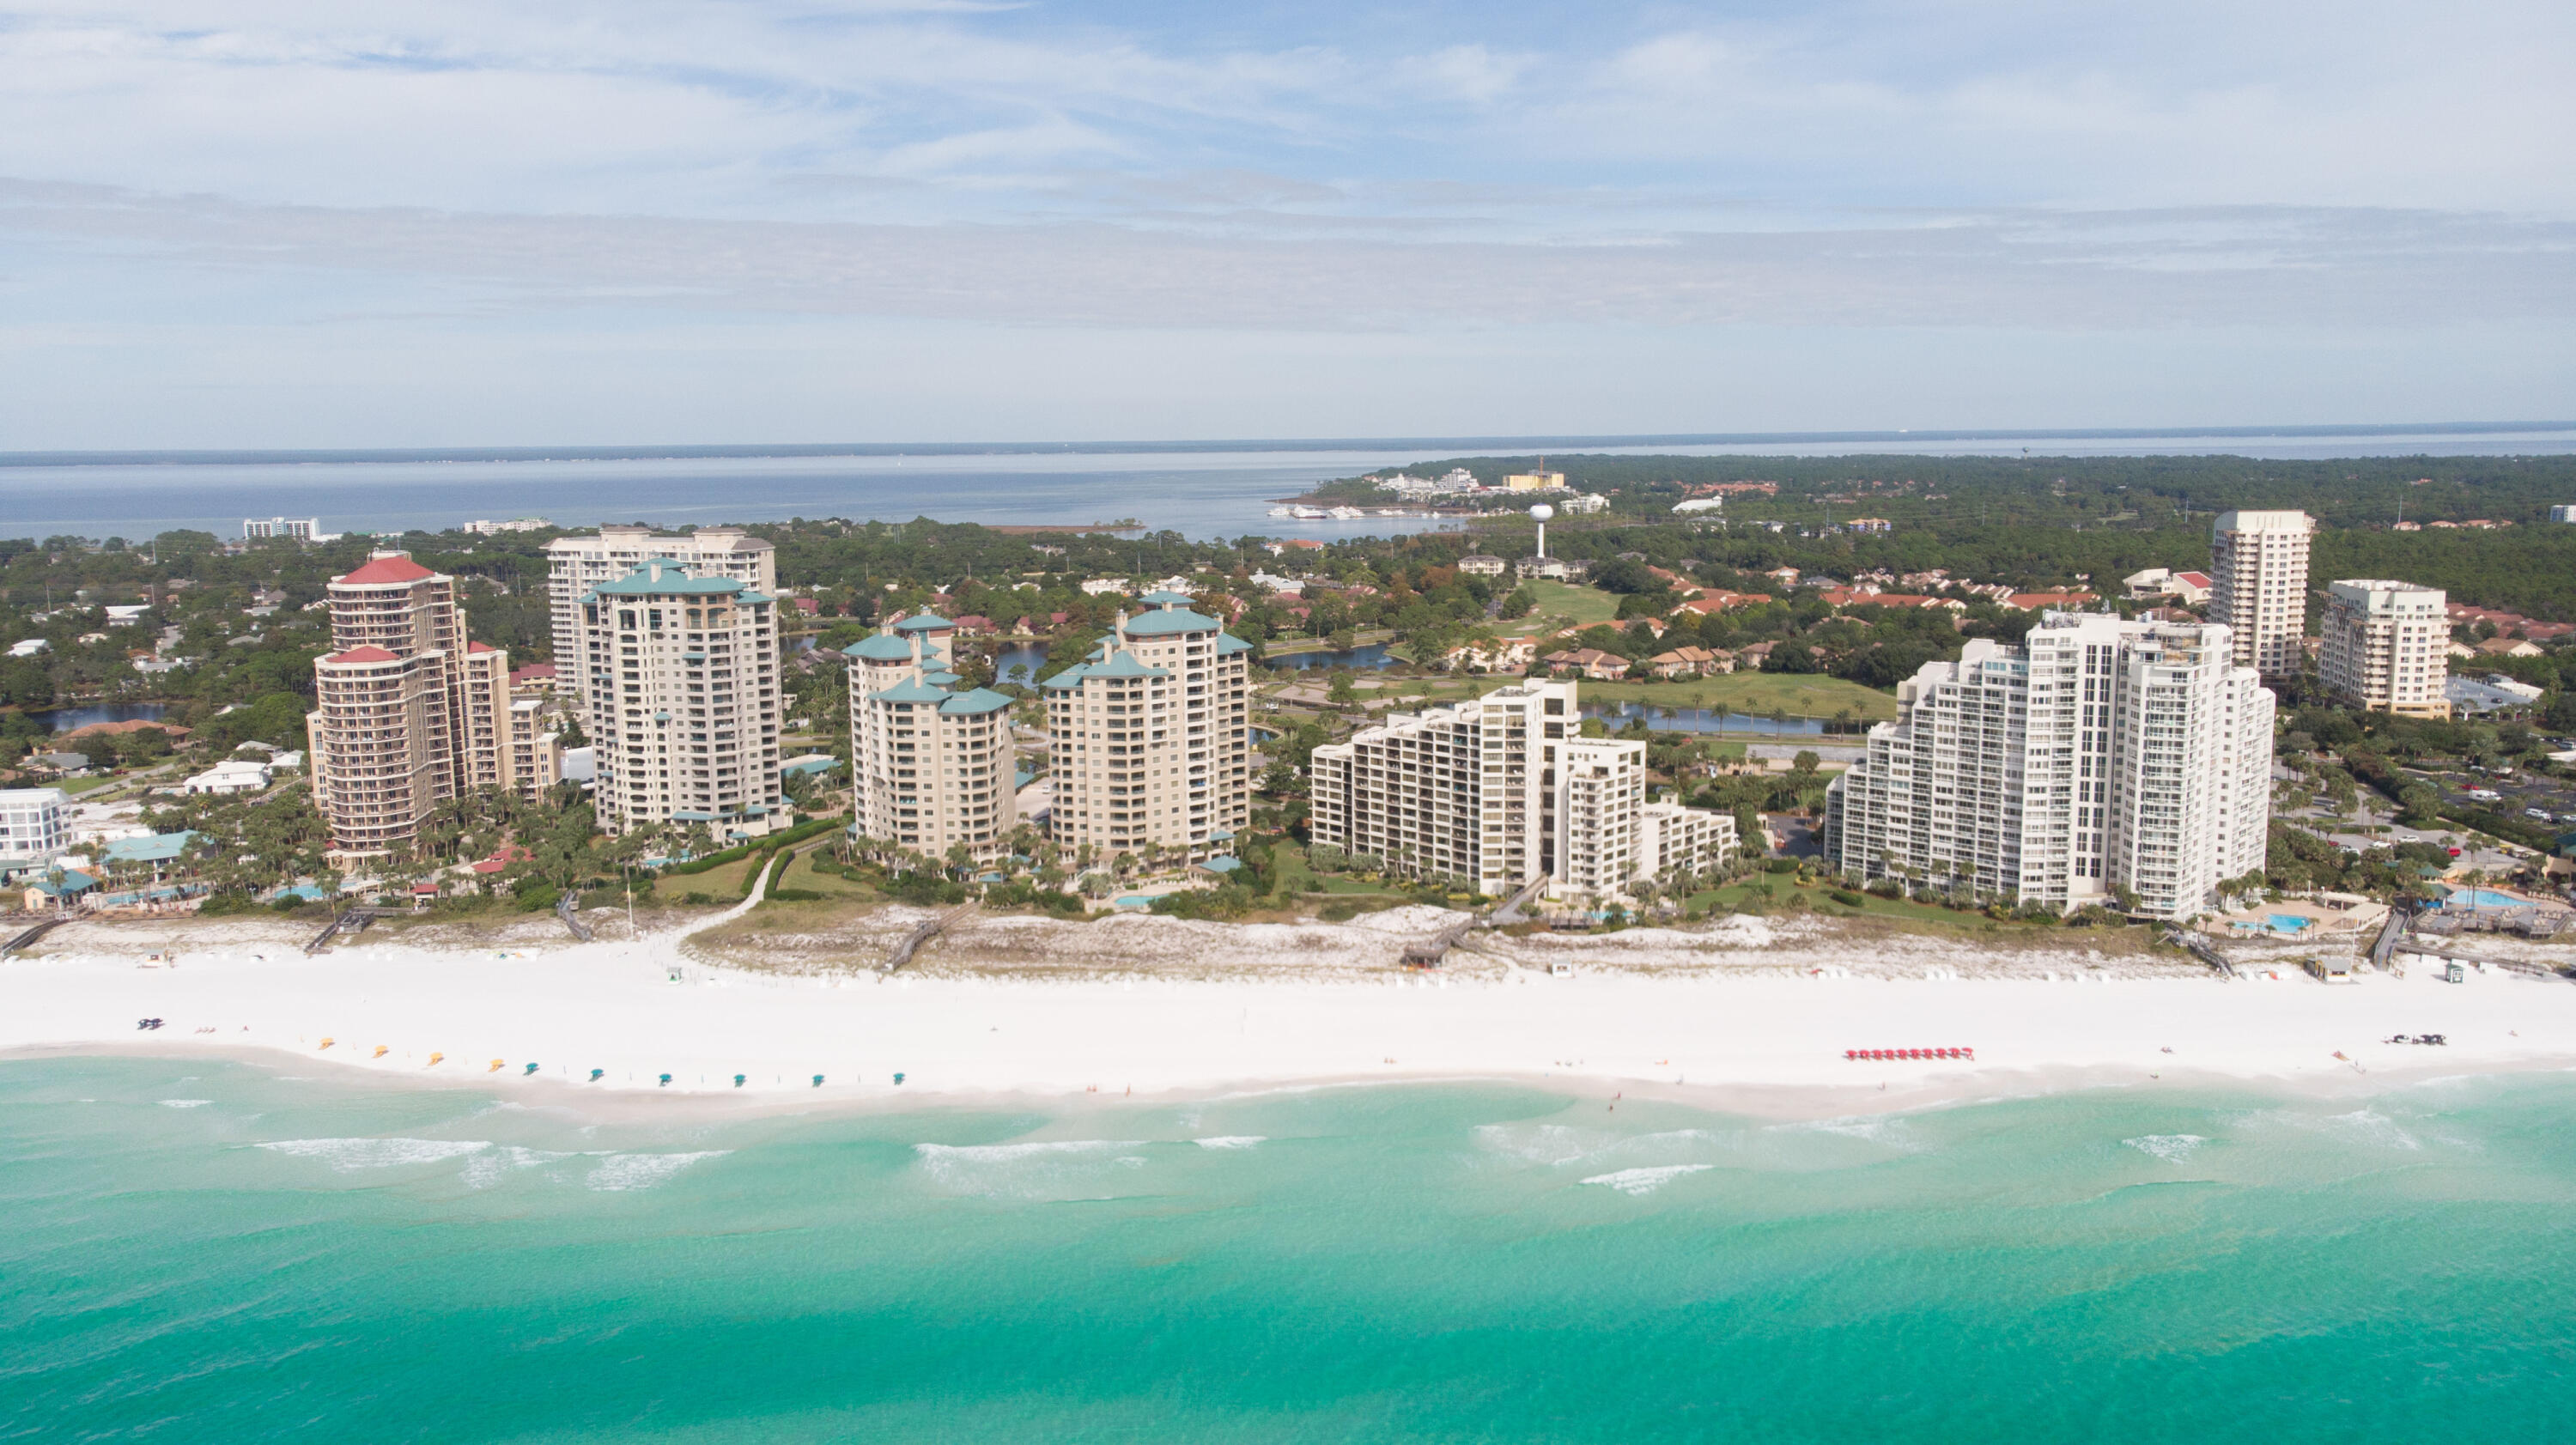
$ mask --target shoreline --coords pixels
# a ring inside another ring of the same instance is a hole
[[[2576,987],[2496,970],[2446,985],[2427,968],[2330,987],[2298,975],[2229,981],[2207,976],[1859,977],[1745,949],[1736,971],[1610,971],[1252,978],[781,975],[697,962],[668,934],[536,953],[460,952],[382,945],[315,957],[180,954],[175,966],[93,954],[14,960],[0,967],[0,1058],[101,1054],[330,1065],[334,1077],[416,1087],[470,1087],[539,1104],[598,1109],[679,1097],[691,1113],[1201,1099],[1289,1089],[1479,1082],[1663,1099],[1756,1117],[1819,1118],[2107,1087],[2244,1086],[2355,1094],[2441,1076],[2576,1069]],[[1975,1062],[1849,1062],[1845,1049],[1974,1047]],[[2445,1034],[2445,1046],[2384,1042],[2399,1035]],[[166,1018],[163,1030],[137,1032],[140,1017]]]

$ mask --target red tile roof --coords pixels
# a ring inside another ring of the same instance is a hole
[[[413,582],[436,575],[430,570],[406,557],[377,557],[337,580],[340,584],[377,585]]]
[[[326,657],[323,661],[338,664],[377,663],[399,660],[396,654],[386,649],[371,645],[363,645]]]
[[[466,649],[469,654],[495,652],[501,650],[490,644],[479,640],[477,641],[469,641]]]

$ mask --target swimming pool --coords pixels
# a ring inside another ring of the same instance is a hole
[[[2442,906],[2446,908],[2509,907],[2526,906],[2524,900],[2490,890],[2472,889],[2454,889],[2444,900]]]
[[[2273,913],[2266,916],[2265,925],[2274,934],[2294,934],[2306,931],[2314,925],[2314,920],[2304,916]]]

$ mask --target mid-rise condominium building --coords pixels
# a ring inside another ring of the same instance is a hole
[[[410,848],[437,801],[488,786],[530,793],[545,785],[519,773],[506,651],[467,640],[454,578],[434,572],[399,551],[381,551],[327,588],[334,651],[315,660],[316,709],[307,716],[313,803],[329,830],[333,855],[350,860],[387,856]]]
[[[47,866],[63,853],[69,844],[67,794],[56,788],[0,789],[0,878]]]
[[[1090,846],[1099,859],[1151,851],[1196,860],[1227,852],[1250,814],[1248,643],[1223,631],[1221,622],[1192,610],[1192,599],[1177,592],[1153,592],[1140,600],[1150,610],[1121,616],[1088,658],[1041,682],[1049,719],[1053,792],[1048,833],[1062,847]]]
[[[2305,512],[2240,510],[2219,514],[2213,530],[2209,620],[2230,627],[2235,663],[2255,668],[2264,678],[2290,677],[2300,673],[2304,660],[2305,614],[2309,553],[2315,523]]]
[[[2253,669],[2236,664],[2229,629],[2214,624],[2140,624],[2105,615],[2051,612],[2020,646],[1972,639],[1958,661],[1929,663],[1899,687],[1900,717],[1872,728],[1864,758],[1829,786],[1824,850],[1848,875],[1869,880],[1892,878],[2062,910],[2131,893],[2141,913],[2185,919],[2215,904],[2220,883],[2261,868],[2266,854],[2274,700]]]
[[[2446,694],[2449,628],[2444,591],[2390,580],[2350,579],[2331,582],[2322,619],[2319,681],[2332,695],[2351,706],[2415,717],[2448,718],[2451,709]]]
[[[661,537],[645,526],[609,525],[592,534],[559,537],[547,544],[553,641],[559,684],[573,688],[576,713],[588,730],[597,732],[597,722],[589,713],[590,680],[580,663],[590,656],[583,599],[598,586],[627,577],[649,560],[672,561],[697,578],[728,578],[741,582],[748,591],[766,596],[776,596],[775,549],[771,543],[736,528],[703,528],[688,534]]]
[[[1498,897],[1544,877],[1554,891],[1616,896],[1641,878],[1707,867],[1733,850],[1736,834],[1731,816],[1646,801],[1643,743],[1581,737],[1574,681],[1535,681],[1504,686],[1476,699],[1390,718],[1342,743],[1315,748],[1310,764],[1310,835],[1315,842],[1377,857],[1389,868],[1414,877],[1455,877]]]
[[[597,817],[602,830],[613,835],[656,824],[705,825],[717,840],[766,835],[789,820],[780,785],[778,738],[780,708],[776,606],[771,598],[733,577],[698,576],[672,558],[650,558],[621,578],[594,587],[580,598],[581,674],[589,680]]]
[[[939,861],[960,845],[979,861],[1007,854],[1016,824],[1016,754],[1009,713],[1012,697],[986,688],[964,688],[938,643],[955,630],[945,619],[925,614],[886,627],[843,650],[849,661],[849,694],[856,832],[862,837],[901,845]]]

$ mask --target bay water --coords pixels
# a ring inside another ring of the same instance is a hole
[[[2188,1089],[2100,1090],[1873,1117],[1782,1123],[1538,1082],[1269,1090],[1192,1102],[924,1103],[899,1112],[749,1115],[650,1097],[605,1110],[524,1106],[471,1090],[397,1091],[247,1063],[115,1056],[0,1061],[0,1438],[33,1440],[577,1442],[2122,1441],[2229,1442],[2562,1439],[2576,1406],[2576,1082],[2562,1075],[2446,1080],[2331,1101]]]

